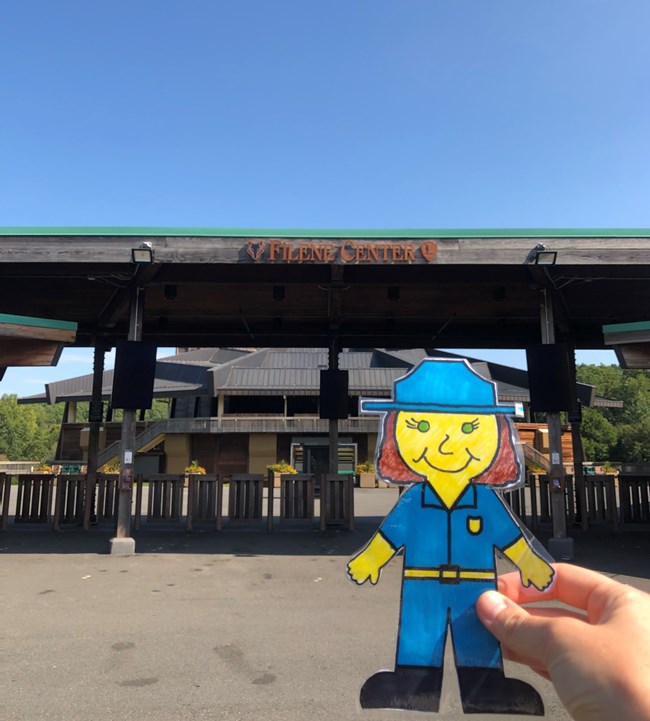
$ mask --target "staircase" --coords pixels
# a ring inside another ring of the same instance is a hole
[[[159,443],[166,434],[175,433],[216,433],[222,426],[217,418],[193,419],[179,418],[181,419],[167,419],[156,422],[149,426],[135,438],[135,452],[145,452]],[[121,443],[118,439],[98,454],[98,468],[119,456]]]
[[[137,436],[135,440],[136,447],[135,448],[136,452],[148,450],[157,444],[161,438],[167,431],[168,420],[165,420],[154,423]],[[106,463],[119,456],[121,444],[120,440],[112,443],[99,453],[98,458],[98,468],[101,468]]]
[[[543,453],[536,449],[528,443],[522,443],[526,464],[542,468],[546,473],[550,473],[551,466],[549,458]]]

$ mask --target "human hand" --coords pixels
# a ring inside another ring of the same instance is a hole
[[[490,591],[482,595],[477,602],[477,612],[483,623],[501,643],[506,658],[526,664],[553,683],[561,700],[575,721],[650,721],[650,595],[591,571],[567,564],[557,564],[555,584],[545,593],[523,588],[516,572],[499,578],[499,593]],[[518,604],[555,599],[579,610],[571,610],[561,607],[532,607],[524,609]]]

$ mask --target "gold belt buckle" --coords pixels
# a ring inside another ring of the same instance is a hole
[[[439,582],[442,584],[460,584],[460,567],[457,565],[444,564],[439,566]]]

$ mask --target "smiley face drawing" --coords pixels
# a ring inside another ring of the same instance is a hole
[[[496,588],[496,549],[510,559],[519,570],[523,584],[543,590],[551,585],[555,571],[507,507],[499,491],[519,486],[523,479],[523,464],[516,449],[516,431],[509,419],[519,408],[498,404],[495,385],[477,374],[467,361],[429,358],[394,383],[393,400],[362,399],[362,412],[384,414],[376,461],[378,475],[385,481],[408,486],[367,545],[347,563],[348,577],[357,584],[378,582],[382,568],[398,551],[404,555],[401,603],[395,669],[377,672],[364,683],[360,693],[361,707],[435,712],[439,710],[445,641],[450,627],[462,705],[464,713],[514,713],[543,716],[543,702],[535,689],[522,681],[505,677],[500,646],[479,620],[475,611],[476,600],[484,591]]]

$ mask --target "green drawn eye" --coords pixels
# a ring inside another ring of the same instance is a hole
[[[477,419],[473,420],[475,421],[470,422],[466,422],[462,424],[461,429],[463,433],[467,434],[471,433],[478,428],[479,424]]]
[[[425,420],[418,421],[414,418],[409,418],[411,419],[406,420],[406,426],[412,429],[416,429],[425,434],[430,428],[430,423]]]

